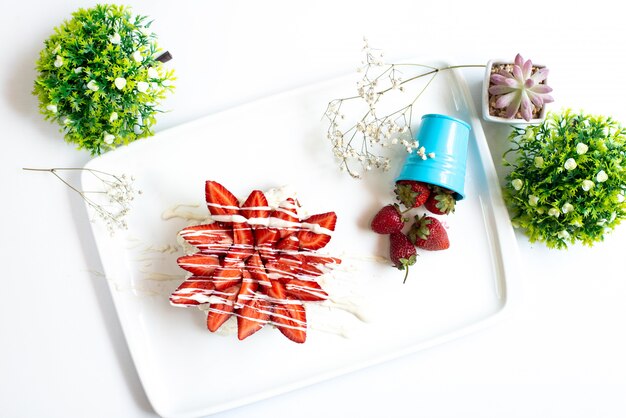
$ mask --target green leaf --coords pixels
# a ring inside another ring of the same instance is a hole
[[[151,23],[145,16],[132,16],[130,9],[124,6],[105,4],[88,9],[80,9],[72,14],[72,18],[54,29],[53,34],[44,42],[45,48],[41,51],[37,65],[38,76],[34,83],[33,92],[39,99],[39,108],[45,119],[59,123],[67,142],[73,143],[80,149],[87,149],[94,155],[152,134],[152,128],[156,121],[155,114],[159,112],[158,103],[175,88],[170,83],[175,80],[173,70],[166,70],[161,62],[155,61],[158,48],[154,34],[147,36],[143,33]],[[121,93],[113,84],[115,77],[124,77],[128,84]],[[140,81],[153,82],[145,94],[137,94],[136,87]],[[160,76],[148,80],[148,68],[155,68]],[[111,145],[104,142],[105,132],[116,137]],[[141,51],[143,60],[137,63],[132,56],[136,50]],[[93,80],[99,87],[99,91],[91,91],[86,85]],[[139,114],[141,135],[134,134],[134,128]],[[117,33],[120,37],[120,44],[114,44],[110,39]],[[118,121],[110,121],[112,112],[118,113]],[[62,65],[56,67],[57,57],[61,57]],[[56,112],[52,111],[50,105],[56,105]]]
[[[587,115],[583,113],[573,114],[569,109],[561,113],[551,113],[541,125],[514,129],[510,136],[513,151],[506,152],[504,156],[506,162],[514,168],[506,177],[504,196],[511,213],[512,223],[525,231],[531,242],[542,241],[550,248],[564,249],[570,244],[578,242],[588,245],[603,240],[605,233],[611,230],[626,217],[626,205],[624,197],[626,186],[626,169],[621,166],[626,157],[626,138],[623,128],[610,117]],[[572,157],[577,163],[576,168],[569,170],[565,169],[565,161]],[[516,191],[511,182],[516,179],[522,179],[524,186]],[[577,147],[580,142],[589,147],[585,153],[579,154]],[[585,181],[593,181],[593,187],[586,191],[581,187]],[[538,156],[544,160],[543,167],[536,167],[535,160]],[[598,174],[601,170],[606,173],[606,180],[598,181]],[[530,205],[529,196],[537,196],[537,205]],[[565,204],[573,206],[573,210],[562,210]]]

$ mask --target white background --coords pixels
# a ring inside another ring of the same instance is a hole
[[[173,1],[129,2],[137,13],[151,15],[162,46],[172,52],[178,78],[176,92],[164,105],[172,111],[160,116],[157,131],[261,97],[354,71],[359,62],[362,36],[386,51],[390,61],[424,55],[480,65],[491,58],[512,57],[518,52],[550,67],[556,108],[567,107],[611,115],[626,123],[626,59],[623,17],[610,2],[596,1],[577,7],[573,3],[529,2],[414,1],[203,2]],[[89,154],[64,143],[56,127],[42,120],[31,92],[35,76],[34,65],[44,41],[73,10],[93,2],[24,0],[4,5],[1,20],[0,113],[1,117],[0,188],[0,417],[155,417],[132,364],[105,280],[96,273],[102,270],[81,200],[48,174],[22,172],[21,167],[78,167],[90,160]],[[509,319],[477,334],[385,364],[224,413],[220,417],[302,416],[539,417],[626,417],[626,278],[623,254],[626,243],[626,227],[621,226],[594,248],[575,247],[567,251],[548,250],[518,235],[522,264],[522,302]],[[483,123],[497,167],[506,145],[506,129]],[[477,104],[483,73],[482,69],[463,70]]]

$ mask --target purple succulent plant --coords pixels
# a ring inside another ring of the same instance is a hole
[[[549,94],[553,89],[544,83],[548,75],[548,69],[544,67],[538,69],[533,73],[533,66],[531,60],[524,61],[523,57],[519,54],[516,55],[512,71],[501,70],[491,75],[490,78],[491,85],[488,90],[490,94],[496,97],[495,107],[501,109],[505,109],[505,118],[513,118],[519,110],[521,115],[527,122],[532,118],[534,108],[540,109],[545,103],[553,102],[554,100]]]

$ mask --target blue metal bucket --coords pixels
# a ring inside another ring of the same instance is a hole
[[[435,153],[434,158],[424,159],[414,151],[407,157],[400,173],[396,180],[409,180],[418,181],[442,187],[454,192],[457,200],[463,199],[465,195],[464,191],[466,164],[470,125],[463,121],[446,115],[436,114],[427,114],[422,117],[422,121],[417,136],[420,147],[424,147],[426,154]]]

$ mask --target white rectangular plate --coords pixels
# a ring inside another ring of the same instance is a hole
[[[93,223],[94,234],[122,327],[144,388],[157,413],[167,417],[188,417],[205,415],[255,401],[438,344],[484,327],[509,311],[515,292],[517,245],[508,218],[482,128],[474,110],[465,82],[455,71],[441,72],[416,103],[414,122],[424,113],[443,113],[466,120],[472,125],[467,168],[466,198],[458,203],[456,213],[445,218],[451,243],[449,251],[422,252],[403,286],[402,273],[379,260],[388,253],[388,238],[369,231],[369,222],[379,208],[393,201],[393,180],[400,168],[403,154],[395,156],[390,173],[371,173],[363,180],[355,180],[337,169],[321,118],[329,99],[354,95],[355,78],[344,78],[274,96],[176,127],[94,159],[85,167],[117,174],[133,174],[142,193],[135,201],[128,220],[129,229],[111,236],[100,222]],[[175,262],[180,253],[175,234],[189,223],[184,218],[163,219],[163,213],[179,204],[198,205],[177,209],[205,215],[204,180],[217,180],[242,199],[253,189],[262,190],[288,184],[298,191],[299,202],[311,213],[335,211],[339,219],[333,239],[325,251],[344,259],[342,266],[327,278],[329,292],[340,302],[356,305],[362,314],[361,320],[343,309],[308,307],[310,330],[306,344],[297,345],[269,326],[240,343],[234,335],[217,335],[206,331],[204,315],[199,310],[171,307],[167,296],[185,277]],[[85,172],[82,187],[90,191],[99,187],[94,177]]]

